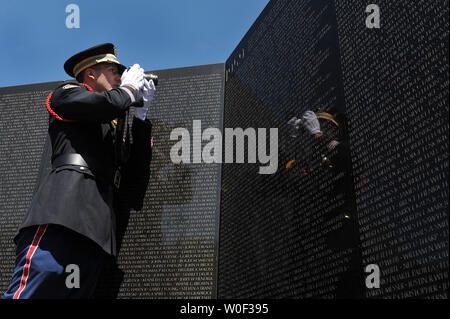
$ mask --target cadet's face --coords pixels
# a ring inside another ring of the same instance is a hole
[[[97,87],[97,91],[108,91],[114,88],[118,88],[121,83],[121,76],[119,72],[118,67],[114,64],[105,64],[98,70],[97,75],[97,79],[96,83]]]

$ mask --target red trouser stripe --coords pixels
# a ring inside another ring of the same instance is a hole
[[[29,275],[29,271],[31,263],[31,260],[39,244],[39,243],[47,228],[47,225],[40,225],[37,230],[33,240],[32,244],[29,249],[26,256],[26,262],[23,269],[23,274],[21,280],[19,289],[16,292],[13,297],[13,299],[19,299],[20,295],[25,288]]]

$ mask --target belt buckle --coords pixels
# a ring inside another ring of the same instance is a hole
[[[119,170],[120,169],[117,169],[114,176],[114,184],[116,188],[119,188],[121,179],[121,174]]]

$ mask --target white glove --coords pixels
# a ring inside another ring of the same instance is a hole
[[[141,92],[143,96],[144,102],[146,102],[148,104],[152,101],[154,97],[154,93],[156,89],[153,80],[148,80],[144,79],[144,85],[142,89],[141,88]]]
[[[127,85],[131,85],[132,86],[138,90],[141,90],[144,85],[144,71],[140,66],[139,64],[134,64],[132,67],[124,71],[121,77],[121,86]]]
[[[147,112],[149,108],[150,103],[153,99],[154,97],[154,93],[156,89],[153,80],[147,81],[149,80],[144,79],[144,85],[143,87],[140,91],[143,97],[144,102],[143,107],[136,108],[135,117],[136,117],[142,120],[145,120]]]
[[[312,134],[315,134],[322,133],[320,129],[320,125],[317,117],[313,111],[308,110],[304,113],[300,124]]]

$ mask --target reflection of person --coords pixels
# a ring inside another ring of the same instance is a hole
[[[16,246],[16,263],[10,285],[4,295],[5,298],[79,298],[91,297],[105,256],[116,254],[114,200],[114,181],[117,187],[119,180],[118,166],[127,155],[128,148],[116,147],[132,137],[122,127],[132,128],[133,134],[149,122],[145,118],[154,90],[153,82],[145,80],[143,70],[137,63],[127,70],[118,62],[114,45],[102,44],[78,53],[66,61],[64,67],[67,73],[78,80],[64,82],[47,98],[47,109],[50,114],[48,130],[52,146],[52,169],[40,185],[15,238]],[[127,120],[123,121],[131,106],[136,107],[135,117],[130,125],[124,124]],[[66,273],[68,265],[72,270]]]
[[[322,132],[320,129],[320,125],[315,113],[309,110],[308,109],[303,115],[301,119],[299,119],[295,116],[290,119],[287,124],[292,126],[293,128],[297,130],[300,128],[300,124],[312,134],[318,137],[322,136]]]
[[[153,150],[155,157],[152,161],[152,167],[153,181],[157,183],[159,189],[163,189],[164,196],[160,198],[165,204],[174,204],[179,205],[189,203],[192,199],[192,174],[190,166],[182,162],[175,164],[171,160],[169,155],[170,151],[170,143],[166,143],[170,132],[176,127],[183,127],[187,125],[185,123],[181,123],[174,125],[170,125],[159,119],[153,119],[154,125],[154,145]]]
[[[326,143],[327,151],[332,151],[334,149],[341,143],[340,140],[339,133],[335,133],[336,127],[339,131],[339,124],[336,120],[335,117],[328,113],[323,112],[315,113],[313,111],[307,110],[301,117],[291,116],[287,123],[290,128],[291,132],[290,136],[294,138],[298,138],[300,129],[302,128],[312,136],[314,136],[321,144]],[[329,158],[321,151],[321,164],[329,164],[330,162]],[[319,120],[320,119],[326,120],[325,123],[332,123],[332,129],[327,124],[325,129],[321,127]],[[286,165],[287,169],[291,168],[297,162],[295,159],[291,159]],[[304,168],[304,172],[306,175],[310,168]],[[306,141],[301,142],[305,145]],[[304,145],[302,150],[305,150]],[[306,161],[309,162],[310,158]]]
[[[300,130],[300,125],[308,131],[312,135],[313,135],[317,138],[321,138],[324,134],[321,129],[319,119],[325,119],[331,121],[335,126],[339,127],[339,125],[335,118],[331,114],[323,112],[317,113],[317,114],[312,111],[308,110],[303,115],[301,120],[294,116],[289,120],[287,124],[291,126],[294,130]],[[330,149],[334,149],[339,143],[338,138],[339,137],[334,135],[327,131],[327,136],[332,138],[330,143],[326,146]],[[293,137],[297,137],[294,134]]]
[[[351,156],[347,128],[347,120],[344,113],[335,108],[328,108],[327,112],[317,109],[315,113],[308,111],[299,119],[293,116],[289,117],[289,126],[296,131],[296,135],[301,137],[294,140],[304,152],[307,159],[300,164],[296,161],[298,157],[288,162],[286,166],[286,172],[295,178],[299,176],[310,181],[299,187],[292,187],[292,198],[297,198],[307,202],[317,200],[321,202],[316,211],[318,217],[316,221],[320,224],[321,230],[326,248],[336,252],[345,253],[347,261],[342,261],[346,266],[346,270],[341,272],[336,283],[336,295],[346,298],[351,295],[363,295],[359,285],[352,285],[348,283],[360,282],[363,277],[361,263],[362,259],[360,246],[358,221]],[[306,167],[300,166],[305,163]],[[293,180],[298,182],[298,178]]]

